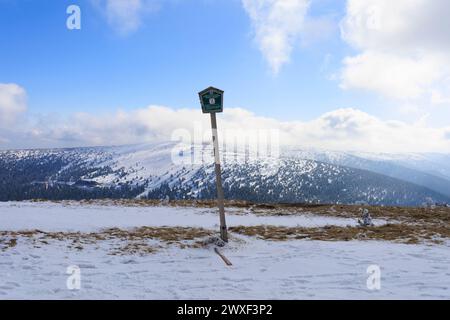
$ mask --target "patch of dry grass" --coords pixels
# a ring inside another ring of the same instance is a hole
[[[1,239],[0,237],[0,250],[5,251],[8,249],[15,247],[17,244],[17,239],[15,238],[5,239]]]
[[[153,246],[147,244],[143,242],[131,242],[133,243],[128,243],[122,246],[120,246],[112,250],[111,250],[110,254],[113,255],[138,255],[142,256],[150,254],[152,254],[158,250]]]
[[[264,240],[283,241],[295,239],[304,239],[326,241],[374,240],[380,240],[414,244],[421,242],[440,243],[446,238],[450,238],[450,230],[448,227],[430,226],[424,227],[411,225],[391,224],[374,227],[349,227],[329,226],[318,228],[290,227],[264,226],[243,226],[231,227],[229,231],[248,236],[257,237]]]
[[[267,226],[231,227],[230,232],[269,240],[282,241],[290,239],[304,239],[328,241],[369,240],[380,240],[413,243],[423,242],[438,243],[445,239],[450,238],[450,208],[377,207],[373,206],[366,206],[373,218],[387,220],[389,224],[376,227],[344,227],[332,226],[320,228],[286,227]],[[165,227],[142,227],[129,230],[114,228],[92,233],[68,232],[45,232],[38,230],[14,232],[0,232],[0,249],[5,250],[15,247],[18,237],[28,238],[36,247],[48,244],[52,241],[59,241],[68,240],[68,247],[75,250],[83,250],[85,246],[108,240],[120,240],[120,246],[113,249],[112,254],[149,254],[159,249],[154,245],[149,245],[146,240],[156,240],[166,245],[176,245],[182,248],[202,248],[206,246],[204,239],[216,233],[212,231],[199,228]],[[226,201],[226,207],[242,209],[242,214],[252,213],[259,216],[287,216],[307,214],[357,219],[361,217],[360,206],[342,205],[288,204],[257,204],[245,201]],[[215,208],[217,203],[213,200],[194,201],[190,200],[162,202],[158,200],[121,199],[117,200],[105,199],[105,200],[65,201],[52,201],[70,206],[89,205],[114,206],[151,207],[157,206]]]
[[[95,244],[106,241],[116,241],[124,244],[116,247],[111,251],[111,254],[149,254],[155,252],[157,249],[156,245],[150,245],[146,242],[153,239],[167,245],[177,245],[181,248],[194,247],[199,247],[200,239],[213,235],[212,231],[200,228],[164,227],[140,227],[128,230],[116,228],[107,229],[102,231],[89,233],[73,232],[45,232],[38,230],[16,231],[0,231],[0,243],[5,250],[16,245],[16,238],[21,237],[27,239],[36,247],[47,245],[53,241],[66,241],[69,249],[83,250],[85,246]],[[13,239],[9,243],[4,239]]]

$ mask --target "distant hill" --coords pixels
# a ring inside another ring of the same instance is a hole
[[[241,154],[227,153],[223,166],[223,179],[226,198],[258,202],[321,203],[366,203],[376,205],[418,206],[431,198],[435,202],[450,203],[450,178],[446,177],[445,165],[441,166],[429,158],[436,157],[445,163],[445,155],[388,155],[296,150],[296,148],[283,149],[280,159],[266,158],[248,158]],[[176,164],[171,159],[175,143],[166,143],[116,147],[6,151],[0,151],[0,201],[33,199],[37,198],[50,199],[131,198],[137,197],[163,199],[206,199],[215,197],[214,169],[211,161],[201,164]],[[211,156],[210,146],[196,146],[184,150],[184,159],[189,158],[191,150],[199,150],[201,157]]]

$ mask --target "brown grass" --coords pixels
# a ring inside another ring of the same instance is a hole
[[[113,255],[138,255],[142,256],[146,255],[151,254],[157,251],[158,250],[154,247],[142,242],[134,242],[132,243],[128,243],[123,246],[120,246],[112,250],[110,254]]]
[[[387,225],[366,228],[354,227],[340,227],[334,226],[319,228],[306,228],[298,227],[294,228],[270,226],[232,227],[230,232],[268,240],[281,241],[291,239],[304,239],[328,241],[371,240],[381,240],[408,243],[416,243],[420,242],[439,243],[443,240],[450,238],[450,208],[433,208],[387,207],[366,206],[369,210],[373,218],[384,219],[388,221]],[[113,249],[111,254],[149,254],[154,252],[159,248],[155,245],[151,246],[145,242],[150,239],[157,240],[166,245],[176,245],[182,248],[198,248],[207,246],[203,238],[214,235],[214,231],[197,228],[167,227],[141,227],[129,230],[114,228],[92,233],[68,232],[44,232],[39,230],[23,231],[18,232],[0,231],[0,250],[6,250],[17,245],[17,237],[23,237],[30,240],[37,247],[48,244],[52,241],[59,241],[68,240],[68,247],[75,250],[84,250],[85,246],[108,240],[119,240],[121,245]],[[226,201],[227,208],[235,208],[242,209],[242,214],[252,213],[261,216],[286,216],[308,214],[359,219],[361,215],[360,206],[342,205],[286,204],[257,204],[244,201]],[[192,200],[162,202],[158,200],[140,200],[132,199],[108,200],[62,201],[53,201],[65,205],[92,205],[115,206],[150,207],[158,206],[215,208],[217,203],[213,200],[192,201]]]
[[[8,249],[15,247],[17,244],[17,240],[16,238],[12,238],[10,239],[0,239],[0,250],[5,251]]]
[[[447,227],[430,226],[426,227],[422,227],[410,225],[392,224],[383,225],[383,226],[363,228],[365,227],[346,227],[330,226],[319,228],[289,227],[263,226],[245,226],[231,227],[229,231],[248,236],[257,237],[265,240],[282,241],[294,239],[304,239],[326,241],[374,240],[382,240],[413,244],[421,242],[440,243],[446,238],[450,238],[450,229]]]
[[[4,250],[15,246],[16,242],[15,238],[22,237],[29,240],[36,247],[40,247],[40,245],[47,245],[53,241],[67,241],[69,249],[83,250],[86,245],[97,244],[100,242],[111,240],[117,240],[124,244],[112,249],[111,254],[147,254],[155,252],[157,250],[156,246],[150,246],[145,242],[149,240],[157,240],[168,245],[177,245],[182,248],[193,247],[198,247],[201,239],[213,235],[212,231],[199,228],[165,227],[140,227],[133,229],[127,230],[116,228],[107,229],[99,232],[86,233],[76,232],[45,232],[38,230],[16,231],[0,231],[0,243]],[[11,242],[5,242],[7,238],[12,238]]]

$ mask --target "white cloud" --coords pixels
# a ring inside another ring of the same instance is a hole
[[[9,127],[13,125],[16,121],[18,117],[24,113],[27,109],[26,97],[26,93],[23,88],[16,84],[4,84],[0,83],[0,127]]]
[[[372,90],[382,94],[386,96],[402,100],[415,99],[419,98],[426,93],[433,84],[441,78],[443,70],[442,65],[445,62],[430,56],[414,57],[416,58],[389,54],[377,51],[366,51],[363,53],[353,57],[349,57],[344,60],[344,68],[342,72],[342,81],[341,85],[344,89],[353,88]]]
[[[440,87],[442,82],[450,77],[450,38],[447,33],[450,28],[450,2],[446,0],[392,0],[348,0],[346,17],[341,21],[341,32],[343,39],[360,52],[355,56],[345,58],[341,79],[343,88],[355,88],[371,90],[396,99],[409,100],[424,98],[430,99],[433,91]]]
[[[274,74],[278,73],[281,67],[289,61],[293,49],[304,26],[305,17],[309,7],[310,0],[242,0],[243,5],[251,20],[255,34],[255,39],[264,57],[269,64]]]
[[[144,15],[156,9],[158,5],[155,0],[92,0],[97,7],[104,12],[111,27],[116,30],[119,34],[124,35],[134,32],[140,28],[142,24]]]
[[[174,128],[182,128],[190,125],[190,121],[201,121],[203,117],[201,113],[197,114],[192,110],[174,110],[169,108],[158,106],[149,106],[149,107],[126,112],[120,110],[111,114],[105,114],[100,116],[87,113],[78,113],[73,115],[62,124],[56,124],[50,127],[46,124],[35,128],[34,135],[37,138],[43,137],[61,142],[68,141],[75,145],[79,144],[84,145],[102,145],[138,143],[143,141],[164,140],[169,140]]]
[[[335,150],[349,150],[383,152],[450,152],[450,140],[448,136],[450,127],[436,128],[427,127],[425,122],[412,124],[396,121],[383,121],[362,111],[353,108],[335,110],[310,121],[282,121],[257,115],[244,109],[236,108],[227,108],[219,118],[219,129],[228,133],[243,129],[278,130],[282,144],[299,146],[307,148],[317,148]],[[19,134],[15,132],[11,137],[6,136],[9,143],[0,147],[64,147],[131,144],[146,142],[170,140],[174,132],[179,129],[185,129],[192,133],[195,126],[201,125],[203,138],[208,142],[211,136],[209,118],[197,109],[182,109],[178,110],[161,106],[150,106],[129,112],[119,111],[113,114],[101,114],[79,113],[60,121],[43,121],[38,124],[30,125]],[[223,139],[225,134],[219,133]]]
[[[325,114],[317,119],[299,126],[296,136],[305,141],[310,147],[319,146],[327,149],[350,150],[384,152],[450,152],[450,142],[445,140],[445,132],[450,128],[435,128],[429,127],[422,123],[409,124],[399,121],[384,121],[359,110],[349,108],[347,109],[339,109]]]
[[[203,139],[210,140],[210,119],[198,109],[173,109],[169,107],[154,105],[129,111],[118,110],[114,113],[101,114],[93,113],[76,113],[66,118],[59,118],[55,116],[38,116],[26,114],[26,91],[16,84],[0,84],[0,148],[74,147],[81,146],[117,145],[170,140],[176,130],[183,129],[193,133],[195,128],[201,127]],[[227,108],[219,118],[219,129],[227,132],[237,132],[244,128],[251,130],[278,130],[282,144],[299,146],[307,148],[318,148],[334,150],[347,150],[393,152],[450,152],[450,124],[440,128],[429,127],[426,120],[410,124],[398,121],[385,121],[354,108],[339,109],[326,113],[315,119],[308,121],[281,121],[272,118],[262,117],[242,108]],[[17,125],[20,116],[24,121]]]

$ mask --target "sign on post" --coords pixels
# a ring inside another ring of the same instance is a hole
[[[209,87],[199,93],[202,109],[203,113],[210,113],[223,112],[223,97],[224,91],[218,89],[213,87]]]
[[[224,194],[222,185],[221,172],[218,138],[216,114],[218,112],[223,112],[223,99],[224,91],[218,89],[213,87],[210,87],[198,93],[199,95],[203,113],[209,113],[211,118],[212,134],[214,151],[216,182],[217,192],[217,200],[219,209],[220,221],[220,233],[222,241],[228,242],[227,228],[226,223],[224,205]]]

